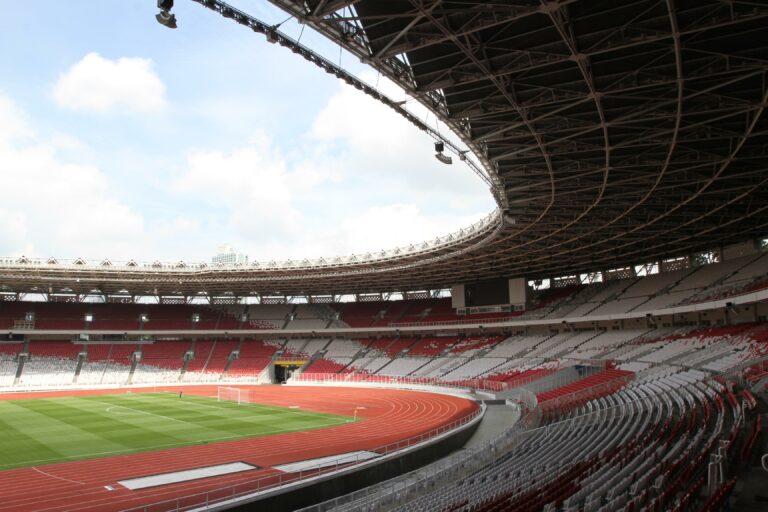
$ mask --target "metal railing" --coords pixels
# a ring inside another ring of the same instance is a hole
[[[351,373],[344,374],[314,373],[308,372],[294,377],[296,383],[307,384],[368,384],[402,386],[424,386],[446,388],[468,389],[496,392],[502,392],[517,386],[510,386],[506,383],[485,379],[476,378],[470,379],[460,379],[448,381],[433,377],[418,377],[374,375]]]
[[[507,316],[503,317],[479,318],[472,318],[473,315],[467,315],[465,319],[449,320],[440,320],[432,321],[428,320],[411,322],[403,322],[397,321],[389,322],[386,326],[393,327],[410,327],[433,326],[446,326],[474,324],[488,324],[508,322],[514,320],[522,319],[524,315],[511,313]]]
[[[543,400],[539,399],[538,405],[543,408],[559,408],[565,405],[577,404],[584,400],[613,393],[628,383],[634,378],[634,374],[629,374],[596,384],[587,388],[579,389],[567,394]]]
[[[564,386],[570,384],[576,380],[600,371],[606,367],[609,361],[597,360],[579,361],[585,366],[594,367],[594,371],[578,374],[570,374],[557,378],[557,372],[567,368],[554,367],[552,372],[545,374],[539,373],[512,378],[506,381],[498,381],[485,378],[474,378],[450,380],[445,380],[438,377],[420,377],[377,375],[354,373],[339,374],[335,373],[321,373],[303,372],[293,377],[291,384],[342,384],[349,385],[362,384],[404,386],[422,386],[493,392],[500,393],[517,389],[530,385],[537,381],[548,379],[546,389],[531,389],[536,393]]]
[[[267,475],[248,481],[202,492],[121,510],[121,512],[180,512],[213,505],[230,500],[246,497],[257,493],[275,489],[288,484],[293,484],[371,461],[370,457],[361,458],[359,454],[355,458],[345,457],[338,459],[331,465],[320,464],[306,468],[294,473],[282,473]],[[482,406],[469,415],[430,430],[424,433],[368,450],[380,454],[374,460],[416,446],[471,423],[483,415],[486,407]]]

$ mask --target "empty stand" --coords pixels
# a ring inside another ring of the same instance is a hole
[[[255,380],[267,366],[278,347],[277,344],[263,342],[255,341],[245,341],[240,345],[238,357],[232,361],[226,373],[226,377],[231,379],[246,380]]]

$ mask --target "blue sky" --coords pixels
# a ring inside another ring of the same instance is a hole
[[[286,50],[188,0],[175,1],[179,28],[171,31],[154,22],[155,0],[39,0],[35,2],[4,2],[0,28],[0,182],[6,194],[0,209],[0,255],[125,260],[206,261],[226,242],[257,260],[343,255],[406,244],[454,231],[490,212],[494,205],[486,186],[464,165],[445,166],[434,160],[431,139],[384,107]],[[341,64],[400,100],[406,96],[346,53],[341,55]],[[239,0],[231,4],[272,24],[288,17],[263,0]],[[306,29],[300,39],[333,60],[339,60],[339,48]],[[289,19],[281,28],[292,37],[299,37],[300,25]]]

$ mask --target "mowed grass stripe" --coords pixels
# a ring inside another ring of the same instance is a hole
[[[218,402],[205,397],[192,396],[181,399],[171,394],[158,394],[151,397],[151,407],[156,407],[158,411],[172,411],[175,418],[198,418],[202,425],[243,436],[266,435],[282,432],[316,429],[348,422],[350,419],[334,415],[254,404],[238,404],[226,401]],[[147,402],[147,398],[136,398],[135,394],[127,403],[134,400]]]
[[[255,404],[238,404],[205,397],[189,396],[179,399],[178,395],[166,393],[129,394],[26,400],[0,402],[0,417],[5,420],[0,426],[0,469],[155,450],[288,432],[323,428],[352,421],[349,417]]]
[[[238,404],[233,401],[217,401],[215,398],[192,395],[185,395],[182,401],[178,400],[178,395],[170,393],[148,393],[141,395],[119,395],[122,396],[152,396],[168,400],[170,402],[180,404],[198,404],[203,407],[221,410],[226,410],[247,415],[251,415],[254,410],[259,410],[261,415],[290,413],[294,415],[321,418],[338,418],[338,416],[330,414],[304,410],[299,408],[294,409],[269,405],[245,402]]]
[[[164,411],[173,411],[174,418],[196,418],[200,423],[213,426],[223,418],[226,422],[236,425],[238,421],[246,422],[240,427],[249,428],[253,425],[264,424],[269,424],[271,430],[275,430],[278,421],[285,426],[285,430],[292,429],[291,424],[304,424],[308,421],[324,424],[331,423],[342,423],[337,415],[254,404],[238,404],[226,401],[218,402],[213,399],[205,397],[191,396],[178,399],[177,395],[164,393],[147,395],[122,395],[120,404],[130,408],[132,403],[145,403],[144,410],[160,414]]]
[[[59,405],[54,406],[41,399],[37,400],[6,402],[0,402],[0,414],[8,426],[24,432],[29,435],[33,434],[38,443],[42,444],[61,456],[71,456],[90,452],[88,447],[92,443],[97,443],[110,450],[117,450],[126,449],[125,445],[119,442],[112,442],[97,432],[90,432],[82,428],[81,421],[70,421],[67,416],[67,410]],[[76,411],[71,415],[80,415],[80,411]],[[50,414],[55,410],[60,414]]]
[[[251,435],[260,431],[271,433],[279,428],[290,429],[305,425],[307,421],[289,409],[265,411],[258,407],[240,406],[227,404],[223,407],[209,406],[199,401],[210,401],[210,399],[194,397],[190,399],[171,398],[167,395],[142,396],[138,395],[124,395],[108,401],[114,406],[123,408],[120,414],[141,411],[140,413],[159,418],[170,418],[174,421],[193,424],[224,434]],[[311,418],[314,424],[321,417],[324,424],[330,421],[335,424],[338,417],[323,416]]]
[[[191,430],[199,430],[195,425],[148,414],[120,410],[117,406],[106,403],[88,403],[76,398],[57,404],[56,414],[61,416],[62,420],[107,440],[122,444],[128,448],[142,448],[146,446],[146,441],[148,437],[154,440],[156,444],[169,444],[198,439],[193,437],[186,437]]]
[[[203,411],[208,412],[211,418],[218,416],[230,420],[234,418],[251,423],[259,423],[270,422],[276,419],[276,416],[282,416],[285,422],[294,422],[299,418],[303,423],[307,420],[325,422],[338,420],[341,416],[304,410],[245,403],[239,405],[233,402],[224,401],[211,403],[211,398],[194,396],[184,397],[181,401],[174,395],[165,393],[163,394],[156,394],[152,396],[154,402],[160,404],[164,407],[170,407],[180,411],[188,411],[193,417],[204,418]]]
[[[11,457],[15,454],[26,456],[31,453],[34,456],[42,457],[51,459],[60,458],[61,454],[51,448],[47,445],[39,441],[35,437],[26,434],[10,425],[9,422],[3,420],[6,414],[0,414],[0,454],[0,458],[4,459],[10,455]]]

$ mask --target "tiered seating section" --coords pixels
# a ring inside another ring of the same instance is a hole
[[[25,324],[28,313],[35,315],[31,325],[38,329],[87,331],[106,330],[234,330],[239,328],[320,331],[332,327],[394,327],[415,324],[452,324],[466,322],[490,322],[508,319],[598,317],[656,310],[669,307],[731,297],[768,287],[768,253],[758,253],[704,266],[585,285],[572,285],[539,291],[528,290],[529,299],[525,312],[488,313],[459,316],[452,307],[450,298],[327,304],[274,304],[217,306],[187,305],[9,302],[0,304],[0,329],[9,329]],[[86,315],[93,319],[86,323]]]
[[[196,330],[235,329],[240,326],[240,321],[233,313],[225,309],[186,305],[111,304],[91,303],[8,302],[0,304],[0,329],[12,329],[17,322],[25,322],[28,314],[33,314],[32,326],[37,329],[89,331],[108,330],[124,331],[135,330]],[[91,322],[86,322],[86,315],[91,316]],[[148,321],[143,322],[142,317]],[[194,316],[198,321],[193,321]]]
[[[171,383],[179,380],[184,361],[184,354],[192,348],[190,342],[158,341],[158,342],[141,346],[141,358],[140,363],[136,365],[132,381],[134,383],[152,383],[156,382]]]
[[[87,354],[87,360],[83,363],[80,373],[77,377],[77,384],[82,385],[99,385],[103,384],[110,385],[128,383],[132,361],[133,354],[141,349],[134,343],[123,344],[92,344],[81,346]]]
[[[13,385],[16,375],[18,367],[16,356],[22,349],[23,345],[19,343],[0,343],[0,386],[5,387]]]
[[[245,341],[239,346],[238,358],[232,361],[226,373],[228,379],[244,381],[255,381],[266,367],[277,350],[278,346],[276,343],[269,343],[255,340],[253,341]]]
[[[736,458],[740,447],[747,446],[751,437],[744,435],[737,420],[745,412],[729,387],[707,377],[703,372],[660,367],[642,372],[624,386],[570,402],[567,408],[544,410],[541,427],[528,430],[519,440],[513,437],[498,441],[499,456],[494,462],[468,474],[464,470],[424,485],[414,499],[394,510],[401,512],[424,512],[434,510],[466,510],[488,512],[555,510],[575,511],[652,510],[717,510],[733,486],[733,480],[726,480],[709,498],[700,496],[711,454],[717,453],[722,438],[730,441],[729,456]]]
[[[712,328],[654,328],[630,330],[540,330],[511,336],[458,337],[448,336],[335,339],[319,336],[270,341],[201,339],[162,340],[151,343],[73,343],[68,340],[0,344],[0,387],[13,389],[177,382],[257,382],[272,360],[306,361],[296,380],[392,381],[449,384],[492,390],[526,387],[537,396],[536,420],[542,428],[533,428],[496,458],[494,463],[423,489],[417,498],[399,508],[404,511],[461,510],[483,511],[540,510],[717,510],[734,487],[734,480],[727,480],[706,498],[701,498],[710,456],[718,451],[720,440],[729,440],[728,456],[747,461],[762,431],[762,418],[747,415],[758,404],[753,393],[768,390],[768,363],[759,360],[768,355],[768,323],[744,323]],[[460,321],[445,298],[420,301],[380,302],[328,306],[306,305],[212,308],[179,306],[1,303],[0,328],[12,328],[33,311],[35,328],[64,330],[234,329],[241,325],[240,314],[248,314],[247,328],[324,329],[338,321],[357,327]],[[767,285],[768,255],[751,255],[718,265],[593,285],[551,290],[535,295],[525,316],[553,318],[615,314],[725,297]],[[747,388],[737,389],[723,376],[739,368]],[[93,321],[85,322],[85,313],[93,314]],[[138,321],[145,314],[150,322]]]
[[[768,386],[768,364],[750,364],[768,355],[768,324],[745,324],[703,329],[667,329],[545,332],[527,335],[474,337],[434,336],[419,338],[338,339],[320,338],[297,338],[268,341],[196,340],[167,340],[150,343],[77,344],[67,341],[33,341],[27,344],[11,343],[0,344],[0,383],[4,386],[29,387],[106,384],[234,381],[256,382],[272,360],[290,360],[304,366],[294,378],[312,380],[342,377],[347,380],[394,378],[454,384],[482,381],[491,389],[533,386],[542,401],[552,400],[549,389],[540,389],[541,383],[556,382],[572,368],[585,365],[600,366],[609,360],[617,369],[604,371],[602,376],[614,376],[622,372],[641,372],[661,365],[720,374],[746,367],[752,383]],[[29,350],[18,383],[19,353]],[[80,371],[76,372],[79,356],[83,359]],[[588,387],[596,383],[587,379]]]
[[[605,369],[605,370],[580,379],[570,384],[537,394],[536,397],[539,405],[545,408],[556,407],[562,404],[569,406],[611,394],[628,382],[633,373],[628,371],[615,369]]]
[[[493,389],[536,385],[536,392],[547,392],[537,387],[543,382],[556,381],[576,367],[616,365],[616,371],[639,372],[662,365],[721,374],[747,367],[749,378],[756,383],[768,384],[768,367],[750,363],[768,355],[768,323],[745,323],[731,326],[702,329],[676,329],[555,331],[524,335],[472,337],[440,336],[362,339],[296,338],[266,341],[258,340],[162,340],[151,343],[76,344],[69,341],[32,341],[27,344],[11,343],[0,344],[0,380],[3,386],[50,386],[107,384],[235,381],[256,382],[272,360],[287,360],[304,367],[293,377],[302,381],[335,378],[363,380],[382,376],[460,385],[470,381],[485,381]],[[26,351],[28,355],[20,366],[18,355]],[[22,373],[18,383],[15,377],[21,365]],[[82,361],[80,371],[76,372],[79,357]]]
[[[195,344],[193,357],[188,363],[186,371],[184,375],[184,381],[189,382],[202,382],[218,380],[226,368],[229,361],[230,354],[237,348],[238,343],[234,341],[224,340],[216,341],[197,341]]]
[[[26,387],[56,386],[67,385],[73,382],[79,349],[76,345],[66,342],[42,341],[30,345],[29,353],[30,357],[25,363],[19,384]]]

